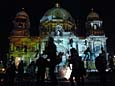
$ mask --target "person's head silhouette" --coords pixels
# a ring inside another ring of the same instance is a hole
[[[49,37],[48,42],[49,43],[53,43],[54,41],[53,37]]]

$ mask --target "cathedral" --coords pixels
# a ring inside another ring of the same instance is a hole
[[[106,43],[107,38],[103,30],[103,22],[98,13],[97,13],[92,9],[90,13],[87,16],[86,21],[84,25],[85,25],[86,33],[86,37],[82,36],[79,36],[77,30],[78,32],[78,27],[74,19],[70,13],[65,9],[61,7],[59,3],[56,3],[54,7],[45,12],[43,16],[40,20],[39,28],[39,35],[37,36],[31,36],[30,33],[30,21],[29,14],[23,9],[19,12],[16,15],[13,21],[14,28],[12,30],[9,37],[10,42],[9,51],[8,55],[11,57],[12,56],[14,56],[15,61],[18,63],[19,60],[23,60],[27,62],[25,63],[30,63],[31,61],[35,61],[39,54],[42,54],[45,48],[45,46],[50,36],[54,38],[55,45],[57,46],[57,55],[59,52],[63,52],[62,61],[58,66],[63,67],[66,65],[68,58],[68,57],[70,54],[70,50],[71,48],[75,48],[84,61],[85,63],[85,54],[84,52],[89,48],[91,53],[88,60],[90,65],[87,67],[90,69],[95,69],[94,62],[95,58],[101,53],[101,48],[103,48],[106,53],[107,54],[107,50]],[[106,54],[106,59],[107,57],[108,56]]]

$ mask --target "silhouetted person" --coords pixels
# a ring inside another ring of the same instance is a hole
[[[78,69],[79,73],[78,80],[77,79],[78,85],[79,86],[84,86],[84,76],[86,76],[86,70],[84,66],[84,61],[82,61],[82,57],[79,57],[80,59],[79,65],[80,63],[79,67],[79,71]]]
[[[24,45],[24,52],[27,52],[27,45]]]
[[[108,56],[109,64],[110,72],[114,72],[113,71],[115,68],[113,58],[113,56],[111,55]]]
[[[21,80],[22,82],[24,75],[24,65],[23,60],[21,60],[18,66],[18,70],[17,68],[18,74],[18,80],[20,81]]]
[[[49,67],[49,75],[52,83],[50,84],[53,85],[53,86],[57,84],[58,84],[57,81],[56,74],[54,73],[56,65],[55,60],[56,62],[56,55],[57,49],[55,44],[54,43],[54,39],[51,37],[49,37],[48,42],[47,46],[46,44],[45,52],[48,56],[47,59],[50,59],[49,64],[50,62]]]
[[[6,85],[4,86],[15,86],[14,83],[14,81],[16,73],[15,74],[16,70],[16,67],[14,61],[10,61],[6,69]]]
[[[69,39],[69,43],[72,48],[73,46],[72,47],[73,43],[73,39],[71,39],[73,38]]]
[[[86,56],[86,58],[90,59],[90,56],[91,52],[89,46],[84,52],[84,53]]]
[[[86,69],[89,69],[89,62],[91,59],[91,52],[89,47],[84,51],[86,63]]]
[[[107,62],[105,57],[103,56],[106,56],[102,53],[101,52],[97,58],[96,56],[95,63],[96,69],[98,70],[100,77],[100,86],[105,86],[106,80],[106,76],[105,78],[106,74]]]
[[[84,62],[81,60],[81,57],[79,57],[78,52],[73,48],[69,51],[71,51],[71,55],[69,60],[69,64],[72,64],[72,71],[70,77],[71,86],[74,86],[74,79],[73,79],[75,76],[75,79],[77,86],[84,86],[84,77],[83,77],[85,74]]]
[[[39,55],[41,56],[38,58],[36,62],[36,66],[38,67],[37,76],[37,85],[40,86],[44,86],[45,85],[44,82],[45,78],[46,68],[48,64],[47,60],[43,58],[43,55]]]
[[[106,60],[106,53],[103,47],[101,47],[101,53]]]
[[[1,60],[0,61],[2,61],[5,68],[7,66],[7,62],[8,58],[7,59],[7,54],[3,54],[3,56],[1,56]]]
[[[29,65],[29,67],[28,67],[30,71],[29,70],[29,74],[32,81],[34,79],[35,73],[36,65],[34,61],[32,61]]]

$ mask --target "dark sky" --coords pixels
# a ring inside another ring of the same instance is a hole
[[[2,2],[0,2],[0,39],[2,40],[0,44],[0,46],[3,50],[7,49],[8,45],[8,41],[7,39],[9,35],[9,33],[12,29],[11,24],[12,20],[15,16],[17,12],[18,12],[24,7],[26,11],[29,15],[31,20],[31,33],[34,34],[34,33],[36,34],[38,28],[39,22],[39,21],[43,15],[46,11],[54,6],[57,1],[61,4],[61,7],[65,9],[70,12],[70,13],[73,17],[75,20],[79,20],[80,26],[83,30],[84,27],[86,18],[88,14],[91,10],[91,8],[94,8],[94,12],[95,11],[99,14],[103,21],[103,25],[105,33],[108,38],[107,43],[109,48],[114,51],[115,49],[115,35],[114,31],[115,19],[115,7],[114,2],[113,2],[110,0],[2,0]]]

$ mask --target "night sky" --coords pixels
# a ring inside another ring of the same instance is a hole
[[[31,23],[31,27],[30,29],[32,36],[33,34],[37,35],[39,23],[40,20],[46,11],[51,8],[54,7],[55,3],[58,2],[60,3],[61,7],[65,9],[70,12],[70,13],[77,23],[77,19],[78,20],[79,26],[81,29],[84,29],[85,21],[88,14],[91,10],[91,8],[94,8],[94,12],[95,10],[100,16],[103,21],[103,25],[105,33],[108,38],[107,42],[108,50],[114,52],[115,50],[115,34],[114,30],[115,20],[115,4],[111,0],[107,1],[109,0],[2,0],[2,2],[0,2],[0,41],[0,48],[5,51],[7,51],[8,47],[8,38],[9,34],[12,29],[12,21],[16,14],[18,12],[24,7],[26,12],[29,14]],[[83,31],[84,34],[84,30],[80,30]]]

